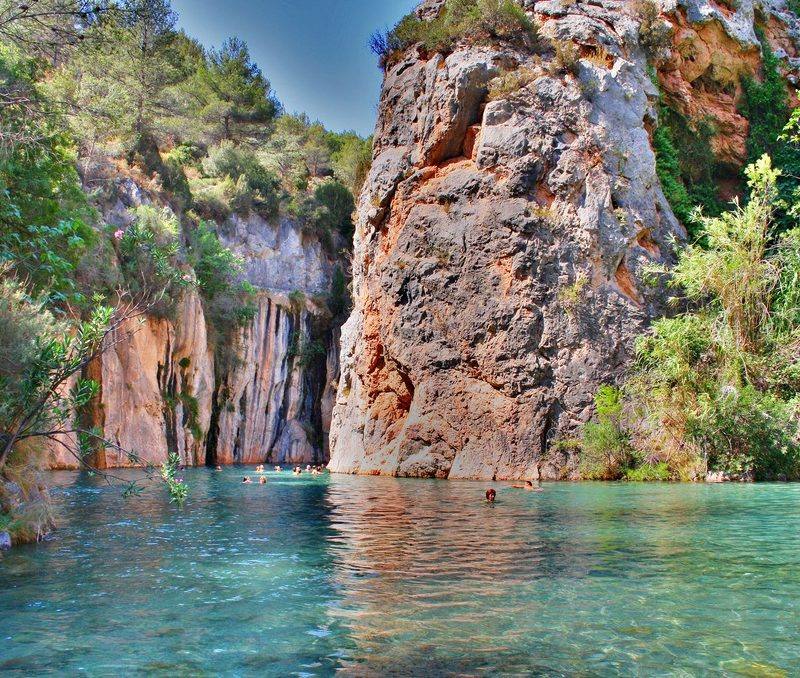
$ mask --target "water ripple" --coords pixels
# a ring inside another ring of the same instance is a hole
[[[0,672],[15,675],[88,672],[93,675],[332,675],[598,675],[800,675],[797,617],[800,607],[800,485],[720,486],[605,484],[550,484],[543,493],[526,493],[498,484],[498,504],[489,507],[483,500],[485,484],[348,477],[300,477],[272,474],[267,485],[242,486],[239,470],[187,472],[193,496],[184,512],[169,505],[159,489],[130,500],[95,480],[56,474],[63,527],[53,542],[14,550],[0,564]]]

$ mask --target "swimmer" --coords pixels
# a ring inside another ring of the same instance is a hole
[[[280,466],[275,466],[274,470],[276,471],[274,472],[282,472],[282,467]]]
[[[298,466],[296,466],[293,471],[293,474],[296,475],[300,475],[302,472],[301,468]]]
[[[216,465],[215,467],[215,471],[222,471],[222,467],[220,465]]]
[[[535,491],[539,492],[543,491],[541,487],[534,487],[532,481],[525,481],[525,485],[512,485],[512,488],[519,489],[523,489],[527,491]]]
[[[244,476],[242,482],[244,484],[250,484],[252,483],[251,479],[247,476]]]
[[[486,498],[487,503],[494,503],[496,496],[496,491],[492,488],[488,488],[490,489],[487,489],[485,494]]]
[[[259,484],[265,484],[267,483],[267,479],[263,476],[262,475],[259,479]]]

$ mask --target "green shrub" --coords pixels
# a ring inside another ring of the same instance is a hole
[[[688,229],[692,226],[693,219],[692,214],[696,206],[690,198],[682,177],[679,154],[675,146],[670,128],[665,124],[660,124],[653,132],[653,148],[656,158],[656,171],[664,194],[678,220]]]
[[[185,142],[180,144],[168,152],[164,154],[164,162],[170,161],[180,167],[199,167],[201,161],[206,154],[202,147],[197,144],[189,142]]]
[[[258,307],[255,303],[256,289],[248,283],[245,282],[241,284],[239,291],[239,298],[240,302],[234,312],[236,323],[238,327],[245,327],[254,320],[258,311]]]
[[[750,123],[747,141],[748,163],[754,162],[765,153],[775,156],[776,152],[780,152],[785,142],[780,138],[791,114],[788,93],[782,76],[779,70],[780,61],[772,51],[763,33],[759,32],[763,57],[763,82],[750,77],[742,78],[743,95],[739,110]]]
[[[168,316],[181,289],[192,283],[192,277],[181,271],[179,234],[181,225],[174,214],[167,208],[160,210],[151,206],[143,205],[131,210],[134,221],[126,230],[119,229],[113,234],[118,243],[118,256],[126,288],[135,295],[141,295],[151,305],[150,310],[155,315]]]
[[[348,291],[346,279],[341,267],[336,266],[333,273],[330,293],[328,297],[328,306],[334,318],[339,318],[345,315],[349,311],[350,305],[350,296]]]
[[[295,313],[301,312],[305,306],[306,300],[306,296],[303,291],[299,290],[293,290],[288,296],[289,301],[292,309]]]
[[[201,292],[207,299],[212,300],[220,294],[230,293],[244,270],[244,264],[243,260],[222,244],[214,228],[204,221],[200,221],[198,225],[189,232],[189,248],[190,262],[195,270],[198,286]]]
[[[327,356],[327,351],[323,343],[318,340],[308,340],[300,343],[296,356],[299,365],[305,369],[312,367],[320,361],[324,361]]]
[[[194,438],[198,441],[202,440],[203,434],[199,424],[199,400],[187,392],[180,392],[179,399],[183,407],[185,420],[184,425],[188,427]]]
[[[46,292],[52,300],[60,302],[69,297],[72,302],[77,300],[75,269],[81,257],[96,240],[90,225],[96,214],[89,208],[76,168],[72,139],[62,131],[64,121],[57,110],[41,96],[34,82],[40,75],[41,61],[20,54],[8,44],[0,44],[0,87],[3,93],[0,108],[0,234],[0,264],[8,262],[18,277],[26,279],[35,293]]]
[[[635,468],[629,468],[625,470],[625,479],[634,482],[655,482],[660,481],[662,482],[671,480],[671,472],[667,463],[662,461],[654,464],[646,462]]]
[[[778,206],[776,217],[782,230],[790,228],[798,223],[797,209],[792,210],[788,207],[797,201],[795,193],[797,185],[796,177],[800,176],[800,147],[783,133],[792,120],[789,96],[784,79],[780,71],[780,61],[772,51],[764,35],[759,30],[758,35],[762,45],[763,63],[763,78],[761,82],[747,76],[742,81],[743,94],[739,111],[750,122],[747,140],[748,163],[754,162],[765,153],[770,155],[775,165],[784,172],[778,181]]]
[[[716,131],[709,120],[691,121],[665,105],[662,100],[659,104],[659,123],[653,133],[652,144],[656,159],[656,169],[663,192],[675,215],[687,229],[691,239],[696,240],[699,236],[693,213],[698,206],[706,216],[718,216],[724,209],[719,199],[715,179],[719,174],[719,167],[710,143]],[[658,84],[653,73],[654,83]]]
[[[582,272],[577,274],[574,282],[559,289],[557,295],[557,300],[561,307],[570,315],[575,315],[578,311],[584,299],[586,289],[589,283],[589,278]]]
[[[800,477],[800,447],[797,442],[798,424],[793,406],[767,393],[760,392],[749,384],[739,389],[730,388],[714,391],[700,399],[697,416],[691,420],[686,434],[706,455],[709,470],[736,474],[753,473],[757,480],[782,479],[795,479]]]
[[[232,205],[239,203],[240,198],[238,194],[239,189],[236,182],[228,176],[221,179],[207,178],[191,178],[189,182],[192,198],[192,208],[198,214],[213,221],[222,222],[228,219],[234,210]]]
[[[352,237],[353,227],[352,217],[355,207],[353,195],[344,185],[334,180],[328,180],[318,185],[314,191],[314,199],[325,209],[325,213],[317,215],[320,227],[331,231],[336,230],[348,237]]]
[[[745,207],[737,206],[717,218],[705,217],[699,220],[705,246],[691,245],[680,252],[677,264],[670,273],[670,284],[684,295],[684,303],[690,310],[677,317],[657,320],[650,335],[638,341],[636,374],[627,387],[650,427],[643,446],[656,451],[681,476],[677,462],[692,466],[692,457],[704,460],[707,470],[755,474],[756,478],[796,477],[800,471],[800,456],[797,444],[796,401],[800,384],[793,350],[800,328],[796,302],[800,295],[800,234],[789,233],[772,245],[772,233],[778,175],[766,156],[746,170],[752,197]]]
[[[190,204],[192,197],[190,187],[182,166],[179,161],[172,157],[167,157],[163,163],[161,175],[162,182],[162,186],[181,202],[182,206]]]
[[[427,51],[450,52],[459,40],[467,40],[474,44],[506,41],[522,46],[533,48],[538,45],[539,39],[537,27],[520,6],[512,0],[447,0],[439,16],[429,21],[423,21],[413,13],[406,16],[387,34],[374,34],[371,40],[371,48],[379,57],[382,68],[395,55],[420,42]]]
[[[27,376],[31,374],[39,357],[42,342],[53,337],[66,333],[66,326],[56,321],[54,316],[48,309],[44,299],[31,298],[21,284],[7,276],[8,268],[0,268],[0,431],[4,430],[13,417],[25,390]]]
[[[493,101],[503,99],[507,99],[518,93],[534,81],[538,75],[536,71],[530,68],[524,67],[520,67],[513,70],[507,71],[490,81],[489,86],[488,100]]]
[[[287,212],[291,215],[300,223],[303,233],[310,237],[318,238],[325,248],[330,251],[333,247],[333,233],[331,229],[331,215],[326,206],[320,204],[312,194],[302,192],[292,197],[287,207]]]
[[[595,396],[596,420],[584,425],[580,444],[581,452],[579,472],[582,478],[593,480],[611,480],[620,478],[628,467],[632,465],[632,448],[630,440],[630,434],[622,425],[623,400],[621,390],[605,384],[599,388]]]
[[[243,147],[236,146],[231,142],[226,141],[210,149],[208,158],[203,161],[203,167],[206,173],[219,179],[229,178],[234,182],[235,188],[230,199],[229,205],[233,211],[246,212],[253,208],[265,217],[272,217],[278,214],[281,199],[280,180],[260,163],[255,153]]]
[[[247,281],[242,279],[245,269],[243,260],[228,248],[221,243],[213,225],[200,221],[189,233],[189,258],[194,268],[199,289],[203,297],[212,335],[211,340],[219,347],[229,342],[231,335],[236,329],[247,325],[256,315],[258,308],[255,303],[258,290]]]
[[[371,167],[373,141],[372,137],[364,139],[354,133],[332,134],[328,135],[328,142],[331,149],[331,161],[335,178],[346,186],[351,192],[354,197],[358,196]]]

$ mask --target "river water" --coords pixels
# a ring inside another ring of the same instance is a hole
[[[339,476],[305,477],[270,473],[267,485],[241,485],[241,469],[187,471],[192,495],[183,511],[168,504],[161,487],[129,499],[97,480],[66,473],[53,475],[61,525],[53,541],[15,549],[0,560],[0,674],[16,674],[313,676],[322,675],[549,675],[556,676],[669,675],[800,676],[800,485],[548,484],[542,493],[525,492],[494,482],[499,497],[493,507],[482,501],[486,483]]]

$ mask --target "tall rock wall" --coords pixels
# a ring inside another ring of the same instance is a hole
[[[100,395],[83,415],[85,423],[99,428],[112,446],[95,450],[94,461],[98,467],[124,467],[146,462],[160,465],[171,451],[177,452],[185,465],[245,463],[319,463],[327,461],[327,438],[338,370],[338,331],[321,299],[330,291],[334,268],[345,264],[314,238],[304,236],[299,225],[287,219],[267,221],[254,214],[244,217],[235,215],[218,228],[222,242],[244,259],[247,280],[258,289],[254,319],[228,337],[217,339],[196,289],[184,293],[170,319],[149,316],[134,320],[109,339],[111,346],[85,375],[100,384]],[[159,200],[125,178],[115,185],[116,200],[103,211],[106,222],[124,227],[130,221],[129,208]],[[78,468],[78,462],[61,443],[54,443],[51,454],[52,468]]]
[[[257,463],[267,459],[276,463],[322,462],[327,459],[322,436],[322,392],[327,379],[325,363],[319,360],[309,363],[306,356],[297,357],[303,351],[302,343],[318,335],[314,328],[314,308],[294,309],[287,299],[265,296],[260,299],[257,314],[252,324],[240,332],[235,345],[235,368],[224,371],[216,394],[214,426],[209,444],[209,455],[218,463]]]
[[[686,236],[660,189],[650,134],[657,122],[658,90],[651,80],[639,42],[636,3],[607,0],[526,2],[522,3],[556,45],[574,44],[578,58],[570,64],[552,47],[540,55],[501,44],[480,47],[462,42],[448,55],[411,48],[387,68],[376,129],[373,167],[359,203],[354,261],[354,311],[342,331],[342,372],[331,432],[331,470],[343,472],[460,478],[569,478],[578,463],[574,453],[556,442],[570,437],[591,416],[593,395],[601,383],[618,381],[630,363],[634,340],[664,308],[661,290],[644,283],[645,267],[674,261],[673,242]],[[759,62],[753,3],[685,2],[662,3],[678,42],[662,61],[661,81],[686,110],[709,105],[708,83],[754,70]],[[735,91],[718,106],[732,121],[717,150],[733,164],[741,160],[746,126],[736,118]],[[490,80],[515,70],[526,75],[519,88],[488,100]],[[422,5],[419,16],[435,16],[441,0]],[[770,16],[783,11],[783,3],[768,3]],[[698,48],[694,63],[687,43]]]

